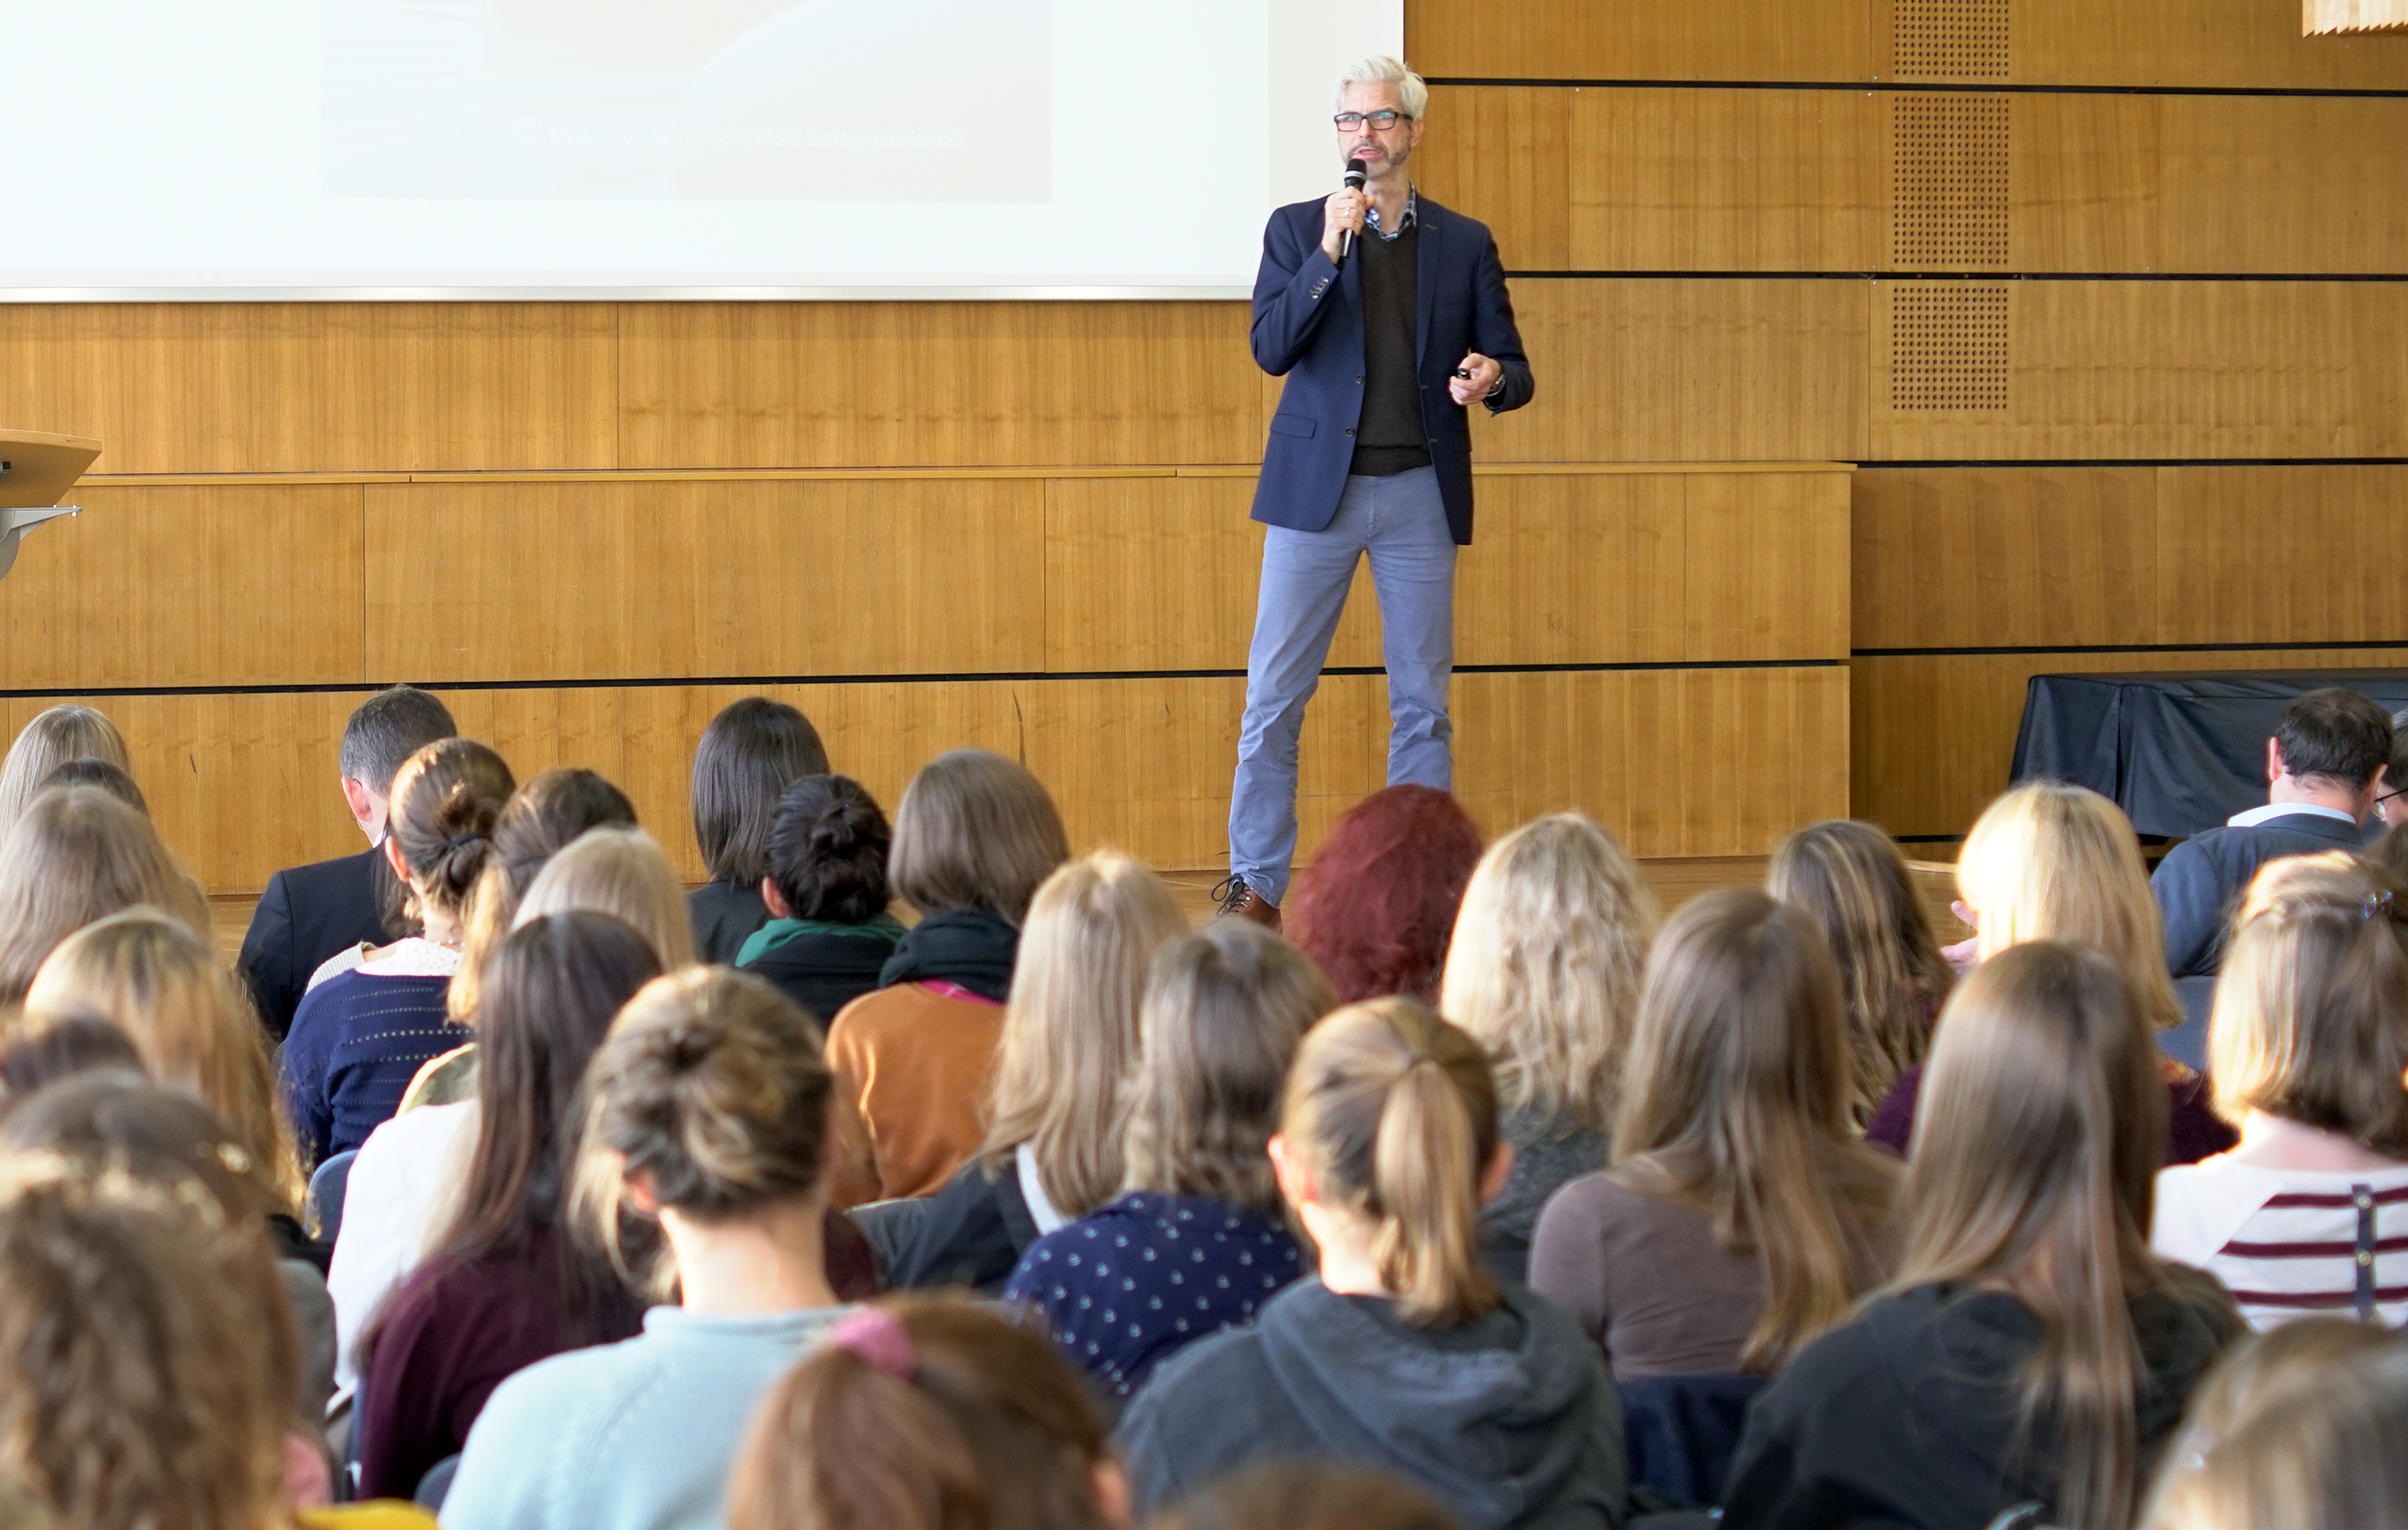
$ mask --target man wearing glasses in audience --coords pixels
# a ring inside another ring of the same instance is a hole
[[[1260,366],[1287,380],[1269,431],[1252,516],[1268,525],[1230,821],[1231,875],[1217,890],[1222,911],[1277,927],[1295,853],[1298,740],[1358,560],[1368,556],[1380,611],[1391,716],[1387,781],[1452,789],[1450,684],[1454,559],[1474,529],[1467,406],[1479,403],[1495,414],[1529,403],[1534,389],[1490,230],[1418,193],[1410,164],[1425,133],[1427,87],[1394,58],[1371,57],[1343,71],[1334,119],[1339,161],[1360,161],[1363,184],[1272,213],[1253,298],[1252,348]]]

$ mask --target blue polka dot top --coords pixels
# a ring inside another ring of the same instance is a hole
[[[1252,1322],[1261,1304],[1308,1271],[1301,1251],[1282,1222],[1213,1199],[1134,1192],[1038,1240],[1025,1253],[1006,1287],[1004,1299],[1038,1309],[1065,1354],[1124,1400],[1136,1392],[1157,1365],[1190,1341]]]

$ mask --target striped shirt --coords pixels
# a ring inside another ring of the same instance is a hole
[[[2280,1170],[2238,1162],[2228,1153],[2159,1173],[2152,1242],[2159,1255],[2210,1271],[2230,1289],[2253,1328],[2263,1331],[2297,1317],[2319,1314],[2376,1320],[2395,1329],[2408,1321],[2408,1168],[2334,1172]]]

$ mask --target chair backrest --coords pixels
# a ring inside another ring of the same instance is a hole
[[[318,1239],[330,1246],[339,1234],[349,1172],[356,1155],[356,1148],[333,1154],[317,1168],[310,1177],[306,1198],[308,1220]]]
[[[414,1492],[414,1503],[431,1511],[439,1511],[460,1464],[461,1456],[456,1453],[442,1459],[430,1468],[421,1479]]]
[[[2173,987],[2186,1017],[2181,1025],[2159,1035],[2159,1049],[2168,1057],[2197,1071],[2205,1072],[2208,1034],[2217,979],[2213,974],[2176,979]]]
[[[1619,1383],[1633,1488],[1647,1487],[1675,1503],[1710,1508],[1720,1502],[1749,1404],[1766,1384],[1766,1377],[1738,1375],[1639,1377]]]

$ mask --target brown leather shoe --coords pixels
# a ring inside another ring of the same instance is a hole
[[[1276,933],[1281,927],[1281,914],[1278,907],[1261,896],[1241,879],[1232,875],[1216,885],[1211,895],[1218,905],[1217,917],[1236,917],[1251,921]]]

